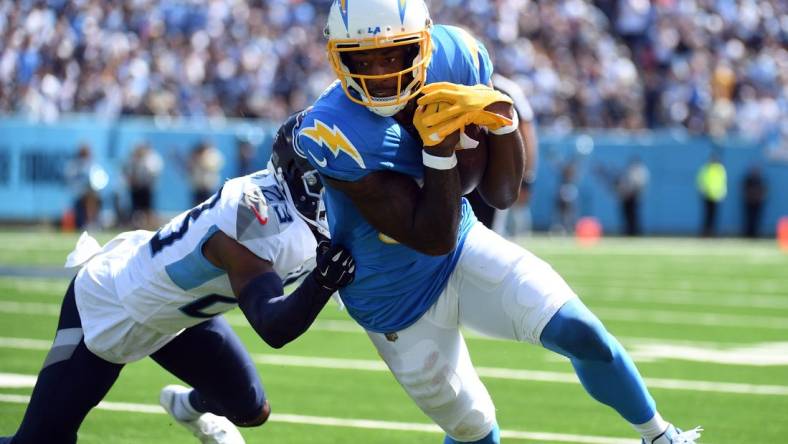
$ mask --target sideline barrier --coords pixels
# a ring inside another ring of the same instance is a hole
[[[576,163],[578,196],[575,209],[578,217],[593,216],[605,234],[618,234],[623,232],[618,201],[610,183],[594,172],[600,165],[611,170],[621,170],[633,156],[642,159],[650,172],[650,182],[642,197],[641,218],[643,233],[650,235],[696,235],[700,230],[702,210],[695,179],[698,170],[713,149],[719,151],[728,175],[728,195],[719,208],[718,233],[722,235],[739,235],[743,224],[741,182],[748,168],[755,163],[761,165],[769,190],[763,213],[760,235],[775,236],[778,218],[788,213],[788,202],[782,190],[788,190],[788,154],[781,160],[769,152],[774,146],[729,138],[721,146],[704,137],[692,136],[680,131],[663,131],[632,133],[601,131],[558,135],[540,131],[540,154],[537,179],[532,188],[531,211],[534,229],[548,231],[555,217],[560,167],[573,158]],[[18,117],[0,117],[0,221],[45,221],[61,222],[64,211],[72,205],[72,191],[65,187],[64,168],[82,142],[91,145],[96,160],[109,174],[109,183],[101,195],[105,208],[129,208],[129,196],[122,175],[122,168],[135,144],[146,141],[163,157],[164,170],[154,189],[154,209],[162,215],[174,214],[192,206],[191,195],[185,163],[191,150],[201,141],[211,141],[223,154],[226,160],[221,175],[227,179],[239,174],[237,150],[239,140],[249,140],[257,149],[254,167],[264,169],[278,122],[230,119],[221,123],[206,121],[160,121],[148,118],[127,118],[112,122],[98,120],[93,116],[68,116],[53,125],[35,123]]]

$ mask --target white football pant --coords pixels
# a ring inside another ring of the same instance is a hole
[[[451,437],[458,441],[474,441],[486,437],[495,423],[495,409],[489,394],[473,368],[460,327],[464,326],[493,337],[528,342],[539,345],[541,332],[561,306],[576,295],[551,266],[523,248],[502,238],[477,222],[467,236],[458,264],[439,299],[417,322],[403,330],[386,334],[366,332],[398,381],[420,408]]]

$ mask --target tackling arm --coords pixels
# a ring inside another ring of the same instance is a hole
[[[227,272],[233,291],[239,302],[239,306],[252,327],[267,344],[275,348],[280,348],[305,332],[336,289],[351,282],[354,275],[354,261],[345,250],[338,247],[328,247],[321,243],[318,259],[318,267],[305,277],[300,286],[289,295],[285,296],[281,278],[273,270],[271,263],[258,257],[242,245],[223,233],[218,231],[204,245],[203,253],[207,259]]]

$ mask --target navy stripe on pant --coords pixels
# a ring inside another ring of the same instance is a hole
[[[74,299],[74,284],[73,279],[63,301],[55,340],[39,375],[21,425],[11,442],[15,444],[64,443],[75,443],[77,439],[77,431],[89,410],[99,403],[118,377],[123,366],[105,361],[92,353],[87,349],[81,336],[81,323]],[[69,332],[66,343],[60,341],[62,331]],[[74,344],[75,334],[79,331],[78,341]]]
[[[82,327],[75,301],[74,284],[72,280],[63,301],[55,339],[39,375],[21,425],[10,442],[14,444],[70,444],[76,442],[78,429],[89,411],[101,401],[117,379],[123,366],[103,360],[87,349],[82,336]],[[266,402],[263,388],[251,358],[238,337],[223,318],[216,317],[188,329],[151,356],[160,365],[185,382],[195,388],[193,399],[199,400],[197,408],[227,417],[232,421],[242,424],[258,416]],[[151,387],[151,400],[158,399],[158,388]]]

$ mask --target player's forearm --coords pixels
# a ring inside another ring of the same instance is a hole
[[[252,327],[267,344],[275,348],[280,348],[298,337],[306,331],[330,297],[333,292],[319,285],[311,273],[302,282],[290,295],[285,297],[281,279],[276,273],[270,272],[261,275],[249,282],[244,288],[239,296],[239,306]]]
[[[423,186],[419,187],[413,178],[404,174],[392,171],[377,171],[369,174],[361,180],[356,182],[340,181],[323,176],[324,183],[343,192],[350,198],[365,220],[381,234],[424,254],[441,255],[450,252],[456,243],[457,229],[459,225],[460,191],[459,173],[455,167],[447,170],[438,170],[425,167]]]
[[[524,145],[519,131],[514,131],[508,134],[502,135],[488,134],[488,160],[483,178],[478,188],[487,203],[496,208],[501,209],[509,208],[517,199],[524,172]]]
[[[413,225],[411,231],[415,236],[415,240],[405,243],[426,254],[437,255],[447,254],[455,248],[460,218],[461,189],[459,173],[456,167],[446,170],[440,170],[424,166],[424,183],[413,213]]]

